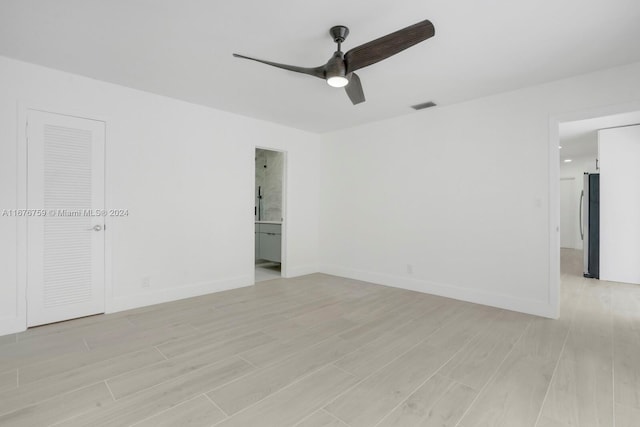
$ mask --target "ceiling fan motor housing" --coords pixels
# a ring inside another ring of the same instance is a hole
[[[346,69],[342,51],[336,51],[329,61],[327,63],[325,67],[325,78],[328,79],[332,77],[344,77],[346,74]]]

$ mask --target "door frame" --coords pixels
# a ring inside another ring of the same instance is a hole
[[[606,106],[564,113],[549,115],[549,154],[548,158],[549,174],[548,187],[549,191],[548,210],[549,234],[549,288],[548,301],[554,312],[556,319],[560,314],[560,235],[559,231],[560,223],[560,171],[559,128],[561,123],[596,118],[606,116],[640,111],[640,102],[635,102]]]
[[[16,209],[27,209],[28,171],[27,123],[29,111],[36,111],[73,117],[78,118],[103,122],[105,131],[104,139],[105,143],[104,156],[105,169],[104,202],[105,210],[112,206],[112,194],[108,184],[109,172],[107,168],[108,162],[108,128],[109,118],[103,115],[71,110],[67,108],[55,106],[44,106],[40,103],[21,101],[17,101],[17,108],[17,184],[17,192]],[[23,330],[27,330],[27,294],[28,272],[28,255],[27,217],[17,217],[16,221],[17,261],[17,289],[16,296],[17,326]],[[113,250],[112,232],[113,222],[109,216],[104,216],[105,227],[104,234],[104,263],[105,313],[112,312],[113,305],[112,248]]]
[[[255,158],[256,150],[259,149],[283,153],[283,172],[282,195],[282,217],[283,219],[281,227],[282,234],[281,237],[281,278],[289,278],[288,272],[287,251],[288,231],[287,233],[288,225],[287,205],[288,197],[288,154],[287,150],[254,144],[251,157],[253,166],[252,168],[253,172],[251,182],[251,193],[252,206],[255,206],[255,177],[256,165]],[[251,277],[253,277],[253,283],[255,286],[255,259],[252,255],[252,270]],[[252,214],[252,222],[251,229],[255,230],[255,216]],[[252,254],[255,254],[255,239],[254,237]]]

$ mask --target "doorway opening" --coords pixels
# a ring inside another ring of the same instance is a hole
[[[640,155],[640,106],[634,105],[575,114],[552,122],[551,155],[551,184],[552,210],[551,214],[559,228],[552,227],[552,243],[551,276],[552,287],[568,278],[596,278],[604,280],[632,283],[632,281],[615,279],[624,268],[616,265],[634,249],[640,254],[640,245],[629,244],[635,248],[626,247],[622,248],[621,244],[632,229],[640,230],[640,221],[629,218],[626,230],[618,233],[624,212],[636,209],[640,213],[640,197],[629,196],[639,193],[635,169],[622,165],[632,157],[637,160]],[[637,143],[621,142],[618,134],[625,128],[630,133],[634,127],[639,130],[635,132]],[[640,277],[640,272],[636,271],[636,277]],[[559,294],[552,292],[551,298]],[[635,191],[628,186],[635,185]]]
[[[598,235],[598,227],[591,226],[585,219],[590,217],[595,220],[595,209],[594,198],[589,204],[588,186],[585,194],[584,176],[598,175],[598,129],[600,125],[591,119],[560,123],[559,128],[559,142],[560,194],[560,246],[561,258],[560,265],[562,274],[579,277],[589,271],[589,265],[584,263],[584,253],[598,254],[595,239],[589,239],[589,235]],[[591,271],[596,272],[598,263],[592,256]]]
[[[283,254],[284,220],[285,156],[284,152],[268,149],[256,148],[255,153],[254,223],[255,233],[255,255],[254,259],[255,275],[255,283],[279,278],[283,276],[283,267],[284,259]]]

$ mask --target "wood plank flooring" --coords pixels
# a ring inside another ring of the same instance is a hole
[[[562,317],[557,321],[321,274],[263,282],[255,286],[108,315],[90,317],[31,329],[23,333],[0,337],[0,426],[115,426],[402,427],[409,426],[454,427],[640,427],[640,286],[582,279],[579,252],[562,250]]]

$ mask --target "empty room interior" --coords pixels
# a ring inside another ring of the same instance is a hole
[[[640,4],[637,0],[493,1],[376,0],[351,2],[119,0],[2,0],[0,14],[0,426],[515,427],[640,427]]]

